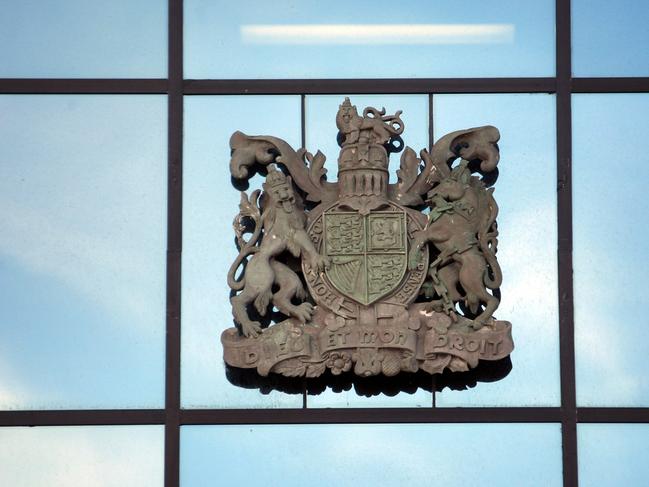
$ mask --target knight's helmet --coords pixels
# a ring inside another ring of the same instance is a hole
[[[336,121],[339,132],[338,140],[341,149],[338,161],[338,174],[339,192],[341,197],[360,196],[371,196],[386,197],[389,183],[389,153],[398,151],[402,148],[394,143],[397,142],[402,145],[399,135],[403,132],[404,126],[400,118],[401,111],[397,111],[395,115],[386,115],[385,107],[380,111],[371,107],[364,109],[362,117],[358,113],[356,107],[351,104],[350,99],[346,98],[340,106],[336,117]]]

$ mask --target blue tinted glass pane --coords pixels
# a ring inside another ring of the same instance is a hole
[[[33,1],[3,2],[0,24],[0,77],[166,77],[167,27],[167,0],[113,0],[105,2],[96,2],[84,0],[60,0],[56,1]]]
[[[554,74],[554,2],[548,0],[523,2],[512,0],[498,2],[464,1],[459,8],[456,2],[445,0],[432,3],[421,0],[411,0],[397,4],[384,0],[348,2],[343,0],[294,2],[287,0],[266,3],[247,0],[229,4],[226,10],[217,2],[206,0],[186,0],[185,5],[185,72],[188,78],[346,78],[520,76],[550,76]]]
[[[636,149],[636,145],[648,139],[649,133],[645,115],[649,109],[649,94],[599,94],[595,95],[574,95],[573,100],[573,189],[574,269],[577,399],[581,406],[649,406],[649,378],[645,372],[646,346],[649,341],[646,312],[649,301],[646,278],[649,273],[649,260],[646,249],[649,236],[646,224],[649,205],[646,195],[649,176],[649,157],[645,151]]]
[[[437,406],[521,406],[560,405],[557,284],[556,152],[555,131],[555,98],[551,95],[512,94],[508,95],[440,95],[434,97],[434,125],[435,139],[455,130],[489,124],[496,126],[501,132],[499,174],[494,195],[499,207],[498,219],[499,241],[497,256],[503,273],[502,300],[494,316],[512,323],[515,348],[511,356],[512,370],[505,378],[495,382],[479,382],[475,388],[463,391],[444,390],[436,395]]]
[[[572,20],[573,46],[572,53],[573,71],[576,76],[649,76],[649,30],[646,23],[649,16],[649,2],[634,0],[622,0],[614,2],[607,0],[572,0]]]
[[[317,486],[399,485],[490,486],[562,486],[560,426],[553,424],[395,424],[330,425],[207,426],[183,427],[181,433],[181,487],[195,487],[213,485],[218,481],[225,485],[281,485],[287,487],[308,485]],[[256,459],[254,468],[250,468],[250,458]],[[270,445],[282,445],[274,449]]]
[[[327,157],[325,167],[328,171],[328,181],[337,180],[337,161],[340,149],[336,141],[338,130],[335,120],[339,105],[344,101],[344,95],[334,95],[330,96],[307,96],[306,101],[306,148],[313,153],[320,149]],[[401,117],[405,126],[403,137],[406,144],[414,148],[416,152],[428,146],[429,109],[428,108],[428,95],[350,95],[351,101],[361,113],[366,106],[373,106],[379,109],[385,106],[387,113],[392,114],[399,110],[403,110]],[[329,387],[321,393],[319,389],[307,397],[308,407],[345,407],[349,406],[372,407],[404,407],[408,406],[427,407],[432,406],[432,397],[430,392],[420,388],[417,392],[401,393],[391,396],[376,391],[372,396],[368,397],[358,393],[356,389],[349,384],[349,391],[335,392]],[[391,156],[390,175],[390,183],[396,182],[396,171],[399,167],[401,153]]]
[[[579,424],[578,429],[578,441],[579,485],[589,487],[644,486],[649,478],[649,464],[645,461],[649,454],[649,424]]]
[[[240,193],[232,186],[229,168],[230,151],[229,138],[234,131],[240,130],[249,135],[274,135],[284,139],[296,149],[300,146],[301,133],[300,96],[203,96],[185,98],[183,197],[182,360],[182,399],[184,407],[302,407],[302,394],[286,394],[276,391],[263,396],[257,388],[249,389],[233,385],[226,377],[220,336],[223,330],[233,326],[227,279],[229,267],[238,255],[231,222],[239,210]],[[263,178],[257,176],[251,184],[259,186]]]
[[[166,96],[0,96],[0,151],[3,156],[0,175],[0,409],[161,407],[164,403],[165,272],[166,223]]]
[[[127,486],[162,487],[164,472],[164,428],[160,426],[85,426],[81,427],[38,427],[34,428],[12,427],[0,428],[0,485],[15,487],[63,487],[80,486],[123,487]]]

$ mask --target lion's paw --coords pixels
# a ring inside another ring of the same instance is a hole
[[[311,267],[315,269],[319,273],[323,272],[330,267],[330,260],[327,256],[323,256],[315,253],[311,260]]]
[[[310,319],[312,315],[313,311],[313,305],[309,303],[303,303],[294,308],[292,315],[301,322],[304,323]]]
[[[252,322],[247,323],[242,323],[241,328],[242,332],[245,337],[257,338],[262,331],[261,324],[258,322]]]

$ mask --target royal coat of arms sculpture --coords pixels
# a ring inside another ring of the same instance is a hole
[[[491,187],[497,174],[499,131],[489,125],[450,133],[418,156],[409,146],[404,149],[396,183],[389,183],[389,154],[403,149],[401,110],[389,116],[384,109],[366,108],[361,116],[347,97],[335,117],[339,133],[338,182],[327,181],[323,154],[292,149],[284,140],[270,136],[249,136],[237,131],[232,136],[230,169],[233,179],[247,181],[257,170],[267,175],[262,190],[241,193],[240,211],[233,221],[239,253],[228,274],[235,327],[226,329],[221,336],[226,364],[240,368],[255,368],[262,377],[272,372],[288,376],[318,377],[328,369],[335,375],[352,370],[361,377],[423,370],[431,374],[475,368],[480,360],[500,360],[512,352],[511,324],[492,317],[499,303],[502,275],[497,259],[497,207]],[[259,319],[277,311],[282,319],[265,327]]]

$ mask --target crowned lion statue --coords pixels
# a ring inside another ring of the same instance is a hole
[[[234,225],[240,252],[228,272],[228,284],[235,293],[231,298],[234,320],[239,325],[244,336],[257,337],[261,331],[261,323],[251,319],[247,307],[252,304],[261,316],[265,316],[271,304],[282,313],[303,323],[310,319],[314,306],[306,300],[307,294],[299,277],[289,266],[274,258],[287,251],[297,258],[306,257],[316,272],[323,272],[328,265],[328,258],[319,255],[305,230],[305,218],[301,200],[293,189],[292,180],[271,164],[261,194],[258,189],[252,193],[250,199],[244,191],[241,195],[240,213],[235,217]],[[245,218],[253,220],[252,236],[246,241],[244,235],[249,229]],[[244,266],[246,275],[237,276],[238,268]],[[302,301],[297,306],[292,302],[295,297]]]

